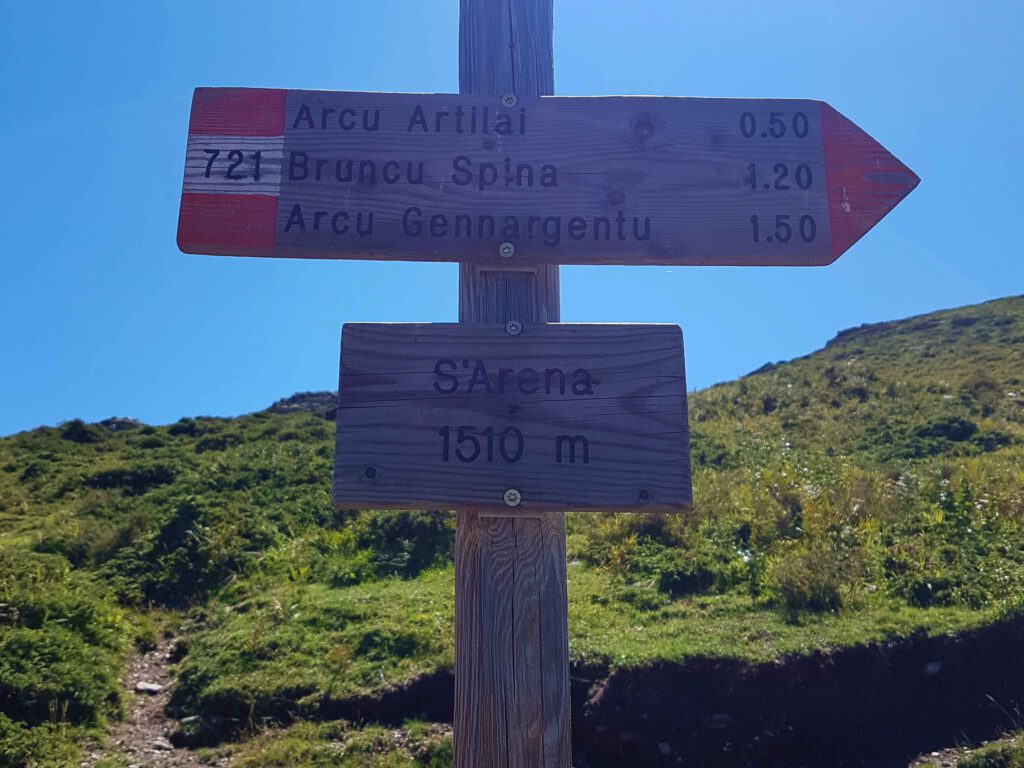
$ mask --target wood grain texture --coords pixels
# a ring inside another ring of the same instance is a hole
[[[485,323],[503,322],[509,319],[533,318],[535,322],[558,322],[560,318],[560,283],[558,265],[543,265],[533,268],[511,269],[499,269],[473,264],[461,263],[459,272],[460,322]]]
[[[519,0],[462,0],[460,18],[459,83],[462,94],[500,95],[511,93],[519,95],[545,95],[554,93],[553,54],[553,3],[546,0],[539,2]]]
[[[674,325],[621,325],[527,324],[518,336],[510,336],[501,325],[427,324],[348,324],[344,327],[335,462],[335,502],[340,508],[444,508],[506,512],[503,493],[515,488],[523,499],[513,512],[525,513],[562,510],[680,512],[689,508],[690,492],[685,379],[681,331]]]
[[[549,0],[525,2],[521,0],[462,0],[460,18],[460,94],[546,96],[554,93],[553,56],[553,3]],[[560,320],[559,268],[557,264],[541,264],[530,267],[517,266],[523,259],[486,260],[482,263],[459,263],[459,322],[490,323],[518,319],[528,322],[556,322]]]
[[[571,763],[570,689],[568,655],[566,544],[565,517],[561,515],[542,517],[539,522],[541,538],[537,601],[541,607],[540,622],[539,650],[543,665],[542,673],[544,681],[540,694],[543,712],[543,768],[568,768]]]
[[[511,518],[491,518],[481,521],[480,590],[489,597],[481,602],[482,637],[488,645],[483,655],[481,689],[491,693],[489,706],[480,708],[481,734],[480,754],[491,757],[477,764],[506,767],[525,764],[514,760],[519,756],[512,748],[519,743],[514,734],[519,725],[515,720],[514,695],[516,665],[510,661],[515,660],[514,607],[517,583],[517,557],[514,522]]]
[[[393,94],[287,90],[283,137],[264,137],[263,154],[279,156],[279,203],[274,255],[289,257],[461,261],[498,269],[549,264],[820,265],[832,262],[851,243],[847,230],[869,228],[915,187],[918,178],[874,140],[822,102],[809,100],[640,97],[558,97],[520,93],[514,106],[502,105],[499,95]],[[189,140],[190,158],[235,142],[245,161],[231,170],[225,153],[210,166],[205,182],[226,193],[251,189],[253,179],[244,173],[260,143],[257,136],[193,134]],[[849,200],[884,200],[886,204],[857,206],[854,215],[836,208],[828,179],[841,179]],[[184,243],[189,252],[226,253],[215,242]],[[507,260],[499,254],[502,243],[513,243],[516,254]],[[834,128],[825,142],[823,114]],[[508,120],[508,134],[497,134],[499,120]],[[526,82],[535,84],[537,73],[526,73]]]
[[[183,193],[261,194],[279,197],[283,167],[284,137],[196,135],[188,139],[183,187]],[[260,170],[257,178],[255,166],[257,150],[259,152]],[[238,164],[228,158],[232,151],[237,152]],[[225,175],[230,166],[230,179]],[[211,157],[215,152],[215,156],[211,165]],[[276,215],[272,223],[276,225]]]
[[[484,681],[483,670],[485,655],[497,645],[489,639],[485,642],[482,614],[484,599],[493,600],[494,596],[485,592],[481,577],[481,560],[484,555],[482,540],[486,533],[487,522],[480,519],[476,512],[460,512],[457,516],[456,539],[455,646],[456,658],[454,724],[454,768],[475,768],[482,752],[484,704],[490,701],[491,695]],[[488,722],[493,723],[494,717],[488,712]]]
[[[520,768],[567,768],[571,765],[565,539],[565,516],[559,512],[540,513],[534,518],[512,518],[512,529],[502,528],[504,538],[514,537],[512,656],[501,657],[499,644],[486,634],[479,619],[482,605],[509,598],[509,591],[484,589],[479,576],[483,554],[474,544],[492,519],[473,512],[458,512],[456,544],[456,703],[454,761],[456,768],[482,768],[506,764]],[[460,91],[466,93],[540,95],[553,93],[552,0],[462,0],[460,19]],[[459,273],[459,318],[462,323],[503,322],[514,319],[527,323],[558,322],[560,312],[558,265],[539,265],[528,271],[507,271],[507,265],[460,264]],[[482,717],[497,725],[493,712],[509,707],[497,701],[511,702],[513,719],[508,725],[513,744],[505,755],[483,749]],[[484,685],[479,672],[485,662],[506,665],[513,688],[497,691]]]
[[[472,512],[460,512],[457,533],[455,767],[506,766],[520,768],[569,768],[571,759],[564,515],[547,514],[532,518],[482,517]]]
[[[516,571],[512,596],[513,618],[513,653],[518,649],[530,649],[528,653],[519,652],[514,659],[512,695],[512,714],[515,725],[510,734],[510,763],[514,765],[541,766],[544,751],[543,734],[543,701],[538,698],[534,682],[542,677],[542,649],[535,653],[541,633],[541,601],[536,598],[539,593],[539,574],[543,564],[543,550],[542,521],[535,518],[514,519],[508,518],[495,518],[514,521],[515,563]]]

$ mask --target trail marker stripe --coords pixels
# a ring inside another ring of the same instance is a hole
[[[279,89],[227,88],[197,88],[194,93],[188,134],[209,134],[259,136],[279,136],[284,134],[284,105],[288,91]]]
[[[177,241],[182,251],[189,243],[204,242],[221,252],[245,256],[271,256],[274,250],[274,231],[278,201],[276,197],[256,194],[208,194],[187,192],[182,194]]]

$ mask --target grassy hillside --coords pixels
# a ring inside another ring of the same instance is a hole
[[[70,422],[0,439],[0,765],[64,765],[82,740],[124,709],[118,679],[128,654],[166,630],[180,634],[179,681],[171,708],[187,722],[180,737],[195,744],[236,736],[239,765],[331,765],[340,743],[365,752],[354,765],[441,765],[451,746],[444,735],[412,722],[398,739],[328,721],[353,696],[378,695],[453,664],[453,516],[446,512],[334,511],[330,498],[333,427],[320,405],[313,411],[285,407],[232,419],[190,418],[157,428],[121,420],[100,424]],[[1024,607],[1024,296],[845,331],[817,353],[691,395],[695,511],[685,519],[635,515],[569,517],[570,638],[572,658],[610,667],[707,655],[762,659],[922,631],[946,632],[997,619]],[[297,718],[313,722],[270,731]]]
[[[726,436],[742,421],[775,431],[795,451],[847,456],[862,464],[886,464],[906,459],[921,459],[933,456],[976,456],[1006,446],[1020,438],[1024,400],[1024,296],[951,311],[938,312],[901,321],[867,325],[841,332],[821,351],[788,363],[768,364],[738,381],[713,387],[694,397],[694,443],[700,459],[711,466],[731,466],[753,456]]]

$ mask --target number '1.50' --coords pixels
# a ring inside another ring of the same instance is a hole
[[[789,221],[791,215],[776,215],[774,232],[764,237],[765,241],[777,241],[783,243],[789,242],[793,235],[793,228]],[[811,243],[816,238],[816,223],[812,215],[802,215],[797,226],[800,239],[807,243]],[[762,240],[758,215],[752,215],[750,219],[753,241],[758,243]]]

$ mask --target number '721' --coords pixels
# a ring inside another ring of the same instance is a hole
[[[227,151],[225,159],[221,162],[227,165],[222,177],[233,180],[250,178],[244,174],[236,175],[236,171],[245,160],[245,153],[237,148]],[[204,149],[203,151],[209,155],[204,176],[209,179],[213,173],[215,162],[221,154],[221,149]],[[251,178],[257,182],[260,177],[261,151],[257,149],[252,155],[254,169]]]

